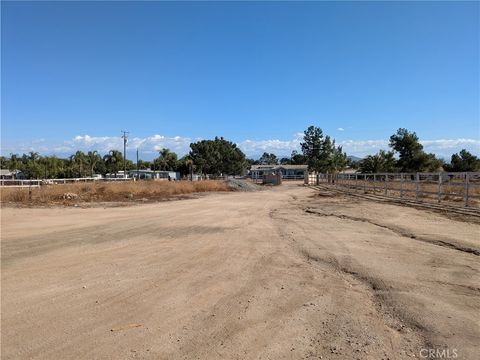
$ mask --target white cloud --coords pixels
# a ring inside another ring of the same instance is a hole
[[[116,137],[106,136],[96,137],[88,135],[77,135],[72,140],[66,141],[62,144],[53,148],[53,152],[58,153],[65,153],[72,152],[76,150],[88,151],[91,150],[96,150],[102,153],[106,153],[111,150],[123,150],[123,139],[120,137]],[[189,146],[191,142],[191,138],[178,136],[172,137],[166,137],[155,133],[154,135],[144,138],[137,137],[129,138],[127,144],[129,151],[139,148],[139,151],[143,153],[151,153],[159,151],[163,148],[167,148],[180,154],[184,154],[188,152]]]
[[[1,151],[4,156],[13,153],[27,153],[31,151],[36,151],[42,154],[55,154],[61,156],[68,156],[78,150],[86,151],[96,150],[103,154],[113,149],[123,150],[123,139],[119,136],[100,136],[78,135],[60,144],[52,144],[43,139],[35,140],[24,143],[7,144],[3,143]],[[194,138],[178,136],[168,137],[157,133],[147,137],[131,137],[128,142],[128,151],[131,158],[137,147],[144,158],[152,158],[161,148],[168,148],[181,156],[188,154],[190,143],[201,140],[201,138]],[[300,143],[303,138],[303,133],[294,133],[291,139],[285,139],[245,140],[236,142],[240,149],[245,152],[248,157],[256,158],[264,152],[274,153],[278,156],[289,156],[293,150],[300,150]],[[480,140],[476,139],[459,138],[457,139],[447,139],[425,140],[421,141],[426,152],[432,152],[441,157],[449,158],[453,154],[464,148],[475,154],[480,154]],[[388,140],[383,139],[379,140],[347,140],[337,141],[337,144],[342,146],[344,151],[348,154],[362,157],[377,152],[381,149],[389,149]]]
[[[344,128],[340,127],[336,129],[338,130],[336,131],[340,131],[343,132],[344,130]]]
[[[380,149],[384,149],[388,148],[388,140],[344,140],[339,142],[338,141],[338,145],[342,146],[343,151],[350,155],[360,156],[361,157],[378,152]]]
[[[480,140],[460,138],[458,139],[448,139],[426,140],[420,140],[420,141],[424,147],[424,152],[433,153],[441,157],[448,157],[464,148],[473,153],[476,154],[480,153]],[[389,142],[386,140],[344,140],[339,143],[348,154],[359,156],[364,156],[375,153],[382,149],[389,150]]]
[[[476,146],[477,151],[480,150],[480,140],[476,139],[469,139],[462,138],[458,139],[449,139],[429,140],[421,141],[424,147],[434,149],[454,149],[460,147],[470,147],[475,148]]]

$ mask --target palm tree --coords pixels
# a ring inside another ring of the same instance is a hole
[[[11,152],[10,157],[9,165],[9,170],[16,170],[18,169],[18,165],[19,157],[17,154],[12,154]]]
[[[174,170],[177,164],[177,157],[176,153],[172,152],[168,149],[164,148],[159,151],[159,157],[157,160],[160,170],[169,171]]]
[[[30,151],[29,154],[29,160],[33,162],[34,164],[39,158],[39,154],[38,152]]]
[[[96,165],[101,159],[97,151],[95,150],[93,151],[89,151],[87,154],[87,159],[90,170],[90,176],[92,176],[93,178],[94,169]]]
[[[193,160],[189,158],[185,161],[185,163],[189,170],[190,181],[193,181]]]
[[[35,178],[39,179],[41,175],[41,170],[39,164],[38,166],[38,161],[40,158],[40,156],[38,152],[30,151],[28,156],[26,158],[29,170],[30,176],[31,178]]]
[[[121,152],[116,150],[111,150],[108,154],[104,156],[104,159],[107,170],[107,172],[116,174],[123,161],[123,157]]]
[[[73,161],[75,164],[77,168],[78,172],[78,177],[82,177],[84,173],[84,171],[83,171],[86,161],[86,155],[81,151],[77,151],[73,156]]]

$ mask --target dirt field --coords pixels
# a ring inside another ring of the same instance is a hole
[[[2,264],[1,311],[2,359],[376,359],[433,358],[427,349],[458,359],[477,359],[480,336],[480,261],[480,225],[451,219],[429,211],[372,202],[330,194],[295,185],[285,185],[265,191],[244,193],[215,193],[193,199],[125,207],[27,209],[7,208],[2,209]]]

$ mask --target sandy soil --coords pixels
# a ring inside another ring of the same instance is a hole
[[[197,199],[124,207],[106,208],[2,209],[2,260],[1,313],[2,359],[393,359],[422,358],[430,348],[461,359],[477,359],[480,334],[479,225],[450,219],[429,211],[372,202],[332,194],[294,185],[286,185],[262,192],[213,194]]]

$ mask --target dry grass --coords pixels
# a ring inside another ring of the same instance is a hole
[[[164,200],[174,197],[188,194],[205,192],[226,191],[233,190],[222,181],[179,182],[157,181],[136,181],[138,182],[106,183],[82,183],[51,185],[42,186],[38,188],[2,188],[0,191],[0,199],[1,203],[11,203],[27,205],[67,205],[80,203],[109,202],[151,201]],[[72,193],[79,196],[75,199],[68,200],[63,197],[68,193]]]

